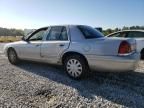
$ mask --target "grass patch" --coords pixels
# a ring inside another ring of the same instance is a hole
[[[12,42],[21,40],[22,36],[0,36],[0,42]]]

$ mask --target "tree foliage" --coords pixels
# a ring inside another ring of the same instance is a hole
[[[144,26],[134,26],[128,27],[124,26],[123,28],[119,28],[111,29],[110,28],[105,30],[103,30],[103,34],[106,35],[111,34],[109,33],[117,32],[123,30],[144,30]]]
[[[24,36],[24,31],[20,29],[9,29],[0,27],[0,36]],[[128,27],[124,26],[123,28],[119,28],[111,29],[111,28],[104,30],[103,31],[101,27],[101,29],[104,35],[107,35],[111,33],[123,30],[135,30],[133,29],[137,30],[141,30],[139,29],[144,30],[144,26],[134,26]]]
[[[1,28],[0,26],[0,36],[23,36],[24,35],[24,31],[20,29],[13,29]]]

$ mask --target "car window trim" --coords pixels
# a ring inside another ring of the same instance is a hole
[[[43,30],[44,30],[47,32],[47,31],[49,28],[50,27],[43,27],[45,28],[41,28],[34,31],[26,40],[30,41],[29,40],[30,38],[37,33]],[[45,36],[43,34],[43,36],[42,40],[36,40],[39,41],[43,41],[43,40]],[[46,30],[45,30],[45,29],[46,29]]]
[[[119,31],[121,32],[117,32],[107,36],[110,37],[117,37],[113,35],[120,34],[120,39],[121,37],[122,39],[121,35],[123,33],[127,34],[125,35],[127,36],[123,37],[124,38],[127,38],[129,33],[129,31]]]
[[[115,33],[114,33],[108,36],[109,37],[117,37],[113,35],[120,34],[121,34],[121,32],[117,32]]]

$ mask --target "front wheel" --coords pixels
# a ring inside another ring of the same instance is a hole
[[[70,77],[76,79],[81,79],[79,78],[83,77],[87,74],[89,69],[88,70],[88,65],[85,59],[82,57],[78,55],[74,55],[72,56],[66,57],[66,60],[64,62],[64,66],[67,73]]]
[[[141,54],[141,60],[144,60],[144,50]]]
[[[7,55],[8,53],[8,59],[11,64],[17,64],[19,60],[17,56],[16,52],[13,48],[9,48],[11,49],[8,49]]]

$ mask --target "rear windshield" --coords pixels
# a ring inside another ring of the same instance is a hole
[[[99,38],[104,37],[104,35],[97,30],[93,28],[88,26],[84,26],[80,25],[81,26],[77,26],[78,28],[82,33],[86,39]]]

